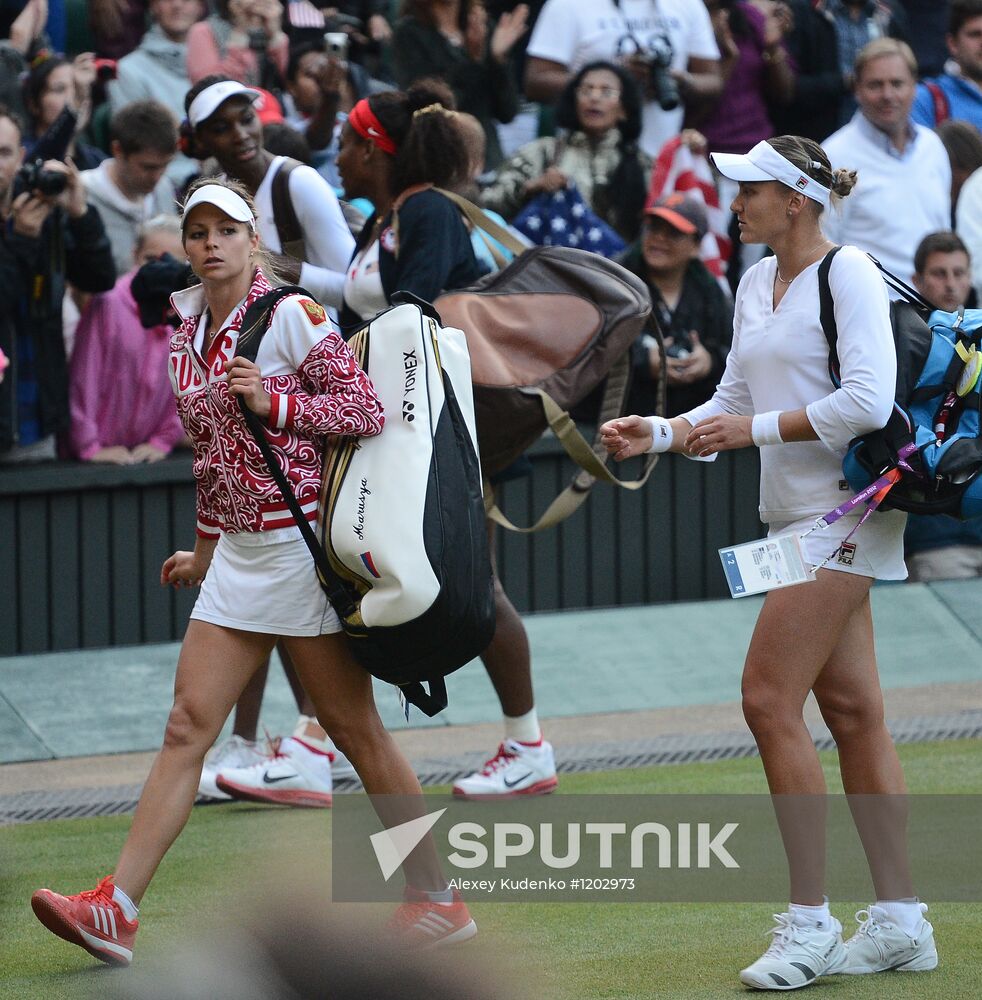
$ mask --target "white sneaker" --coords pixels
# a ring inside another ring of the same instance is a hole
[[[292,736],[313,745],[329,754],[333,779],[357,777],[356,771],[348,758],[338,749],[329,736],[325,734],[324,738],[314,738],[307,735],[308,726],[312,724],[320,727],[317,718],[300,714]]]
[[[807,986],[819,976],[833,974],[842,970],[847,958],[841,935],[841,924],[833,917],[830,929],[819,929],[812,924],[798,923],[790,912],[774,914],[776,925],[771,932],[774,936],[771,944],[760,959],[740,972],[740,981],[750,987],[765,990],[792,990]]]
[[[332,803],[332,781],[330,761],[328,755],[313,752],[294,739],[287,736],[275,743],[272,755],[249,767],[223,770],[216,778],[217,787],[234,799],[305,807],[328,808]]]
[[[265,759],[266,755],[255,743],[236,735],[233,735],[211,749],[205,759],[197,793],[206,798],[229,801],[231,797],[217,787],[216,782],[217,775],[223,770],[251,766]]]
[[[922,918],[916,934],[912,937],[894,923],[883,908],[872,904],[868,909],[855,913],[859,928],[846,944],[847,964],[841,971],[846,974],[863,974],[891,970],[914,972],[933,970],[938,964],[938,956],[934,940],[932,924]],[[921,913],[927,913],[927,905],[920,903]]]
[[[332,777],[336,779],[347,778],[357,778],[356,770],[348,758],[339,750],[335,747],[330,753]]]
[[[507,738],[499,747],[497,753],[487,761],[481,770],[456,782],[453,787],[453,795],[467,799],[477,799],[546,794],[553,791],[558,785],[553,749],[550,743],[543,740],[540,746],[530,746]]]

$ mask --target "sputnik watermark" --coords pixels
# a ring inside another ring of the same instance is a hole
[[[568,869],[586,862],[604,871],[614,867],[615,838],[629,838],[629,868],[640,869],[654,865],[659,868],[708,869],[715,863],[731,869],[741,867],[724,845],[739,827],[738,823],[726,823],[714,833],[711,823],[677,823],[674,830],[661,823],[648,821],[634,825],[629,832],[627,823],[539,823],[536,828],[526,823],[496,822],[489,826],[465,820],[454,824],[447,833],[447,842],[453,849],[447,859],[452,868],[469,870],[485,867],[490,862],[495,869],[505,869],[515,859],[536,855],[541,863],[551,869]],[[439,821],[448,810],[444,808],[369,835],[383,879],[387,882]],[[556,832],[564,826],[564,836],[557,839]],[[556,849],[559,839],[564,843],[564,851]]]

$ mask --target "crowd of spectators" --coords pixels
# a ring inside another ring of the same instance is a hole
[[[651,328],[633,348],[633,405],[651,410],[661,365],[667,366],[670,412],[684,411],[710,395],[726,359],[734,286],[765,248],[740,247],[728,209],[735,188],[708,167],[708,150],[741,153],[774,134],[800,134],[821,141],[835,166],[857,169],[860,181],[840,213],[828,213],[827,236],[862,247],[944,307],[982,288],[982,0],[375,0],[92,0],[9,0],[0,6],[0,346],[8,363],[0,392],[0,463],[59,457],[124,463],[156,461],[183,441],[157,400],[166,400],[167,374],[155,363],[168,332],[165,314],[143,319],[132,285],[139,264],[162,257],[180,270],[184,259],[174,222],[179,194],[196,175],[213,173],[241,179],[258,200],[262,236],[287,277],[308,286],[335,315],[364,314],[365,302],[344,303],[341,295],[351,256],[365,257],[365,219],[382,218],[395,193],[358,159],[359,141],[344,124],[359,99],[417,87],[444,95],[471,165],[457,188],[499,222],[512,223],[533,242],[547,204],[563,193],[563,211],[586,212],[606,238],[597,245],[643,278],[652,295],[654,324],[668,339],[664,356]],[[472,231],[467,273],[498,267],[510,254]],[[696,168],[665,174],[682,136]],[[435,235],[431,214],[420,219],[438,249],[464,254],[464,244]],[[220,80],[229,83],[220,105],[196,106],[194,99]],[[394,277],[383,245],[381,304]]]

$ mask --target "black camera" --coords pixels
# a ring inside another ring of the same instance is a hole
[[[646,56],[649,68],[651,86],[655,100],[664,111],[672,111],[680,105],[681,100],[677,82],[670,72],[673,54],[670,40],[662,36],[652,40],[650,49]]]
[[[665,352],[667,357],[679,359],[688,358],[691,354],[693,345],[686,332],[679,330],[671,332],[672,344],[666,346]]]
[[[31,192],[36,191],[45,196],[56,196],[62,193],[68,185],[68,175],[62,172],[45,169],[41,158],[22,164],[15,177],[15,195],[24,191]]]

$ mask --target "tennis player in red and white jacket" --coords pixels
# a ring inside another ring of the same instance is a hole
[[[204,756],[251,677],[281,638],[322,725],[353,764],[367,792],[388,805],[383,820],[389,827],[418,818],[426,812],[419,784],[407,760],[382,725],[374,701],[371,677],[352,657],[338,619],[317,582],[314,565],[297,525],[280,504],[278,491],[240,415],[236,395],[264,420],[300,501],[313,521],[321,482],[321,445],[328,434],[377,434],[384,418],[372,385],[315,301],[289,295],[277,306],[254,363],[236,354],[238,330],[247,306],[270,287],[255,262],[261,258],[254,206],[241,185],[205,183],[193,186],[183,214],[183,245],[202,288],[179,293],[173,301],[184,319],[171,345],[170,368],[182,421],[193,442],[198,493],[198,532],[193,552],[176,552],[162,564],[161,584],[201,587],[179,656],[174,699],[162,747],[147,778],[132,825],[113,873],[85,892],[67,896],[42,888],[32,895],[33,911],[48,929],[109,964],[128,965],[132,959],[139,903],[161,860],[186,823],[197,792]],[[428,835],[404,862],[408,895],[390,925],[410,945],[463,941],[477,932],[464,901],[445,881],[433,841]]]
[[[253,532],[288,526],[294,521],[242,416],[229,384],[228,364],[236,355],[239,327],[249,305],[272,288],[258,267],[248,293],[212,337],[206,336],[204,287],[197,285],[172,295],[172,304],[184,322],[171,339],[170,377],[182,423],[194,447],[194,472],[197,485],[198,535],[216,540],[220,532]],[[279,432],[269,436],[308,520],[316,520],[324,438],[330,434],[369,436],[380,432],[384,419],[374,389],[320,305],[307,297],[292,294],[276,304],[269,330],[260,345],[255,364],[269,399],[268,426]]]

